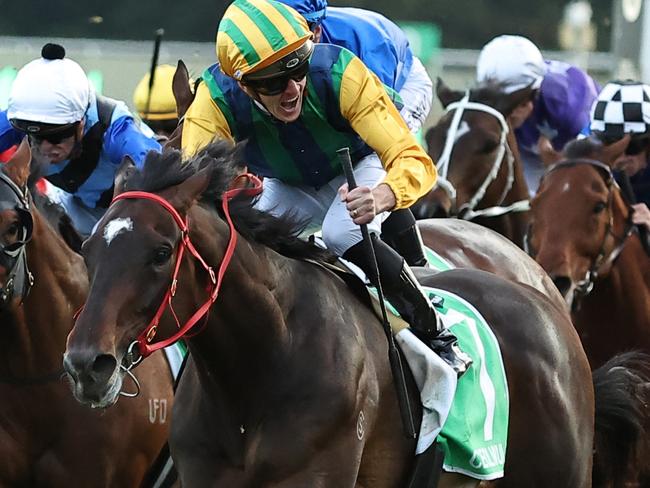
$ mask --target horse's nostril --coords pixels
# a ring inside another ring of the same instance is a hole
[[[107,354],[101,354],[96,357],[92,365],[91,375],[94,381],[101,383],[105,383],[111,376],[114,372],[117,366],[117,362],[114,356]]]
[[[566,276],[556,276],[551,278],[552,280],[560,292],[562,296],[566,296],[569,291],[571,287],[572,283],[570,278]]]

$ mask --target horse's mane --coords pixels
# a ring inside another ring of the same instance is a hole
[[[602,142],[593,137],[587,137],[580,139],[576,139],[567,143],[563,151],[564,155],[567,159],[588,158],[595,158],[599,154],[603,147]]]
[[[494,107],[496,107],[500,101],[507,97],[505,90],[506,84],[492,80],[488,80],[479,84],[470,90],[470,101],[479,102]]]
[[[172,149],[165,150],[163,153],[149,152],[145,160],[142,170],[137,170],[126,179],[124,186],[127,191],[137,190],[151,192],[157,192],[181,183],[197,172],[207,168],[211,174],[211,179],[207,189],[201,194],[200,203],[214,209],[223,217],[220,204],[222,196],[245,165],[240,158],[240,146],[236,146],[226,141],[214,141],[188,160],[184,160],[180,151]],[[306,222],[297,221],[293,213],[277,217],[254,208],[255,197],[240,196],[231,201],[230,212],[238,232],[245,238],[260,243],[288,257],[299,259],[313,259],[321,261],[333,261],[334,255],[298,237],[306,227]]]

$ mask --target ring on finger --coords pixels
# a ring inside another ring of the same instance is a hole
[[[353,209],[355,210],[352,210],[351,214],[353,218],[356,218],[358,214],[358,210],[357,209]]]

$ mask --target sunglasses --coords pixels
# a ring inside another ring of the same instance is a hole
[[[646,138],[633,138],[629,143],[625,151],[625,154],[631,156],[637,155],[639,154],[648,148],[648,144],[650,141],[650,139]]]
[[[44,141],[48,141],[50,143],[54,145],[59,144],[64,140],[73,136],[76,132],[78,126],[78,122],[61,130],[49,132],[45,134],[34,134],[27,132],[31,140],[36,144],[40,144]]]
[[[251,80],[243,81],[243,83],[258,93],[267,96],[272,96],[280,94],[286,90],[289,80],[293,80],[299,82],[303,80],[309,71],[309,62],[305,62],[301,66],[290,72],[284,75],[276,77],[257,80]]]

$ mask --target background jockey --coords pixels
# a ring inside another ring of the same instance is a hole
[[[26,134],[29,138],[33,160],[48,181],[47,194],[54,201],[62,205],[81,234],[89,235],[95,223],[103,214],[112,198],[114,176],[124,156],[129,155],[138,167],[142,164],[148,150],[160,150],[160,146],[154,139],[143,134],[124,103],[96,95],[83,70],[76,62],[66,58],[64,47],[54,44],[46,44],[42,50],[42,57],[25,65],[16,75],[9,98],[7,111],[0,116],[0,152],[21,140]]]
[[[161,140],[166,140],[172,133],[178,124],[178,119],[176,103],[172,89],[172,81],[176,69],[173,65],[164,64],[156,67],[151,92],[149,89],[150,73],[145,74],[136,87],[133,94],[133,103],[142,121],[152,129]]]
[[[477,81],[481,83],[491,80],[502,84],[505,92],[510,93],[525,89],[531,89],[531,97],[514,110],[508,119],[515,131],[524,167],[524,173],[531,196],[536,192],[544,169],[539,157],[538,143],[541,135],[547,138],[552,144],[555,150],[561,151],[565,144],[577,136],[588,122],[591,105],[597,95],[599,88],[592,78],[580,69],[567,63],[558,61],[545,61],[539,49],[528,39],[521,36],[503,35],[495,38],[485,45],[480,52],[477,64]]]
[[[303,16],[314,36],[314,42],[333,44],[347,48],[363,61],[366,66],[377,75],[386,86],[399,93],[403,107],[399,111],[411,131],[415,133],[421,128],[430,111],[432,102],[432,81],[420,60],[414,56],[405,33],[394,23],[385,17],[373,11],[355,8],[328,7],[327,0],[279,0],[285,4],[291,6]],[[410,209],[402,209],[393,212],[382,225],[382,238],[402,254],[411,266],[428,266],[422,242],[415,219]]]
[[[194,101],[186,114],[182,137],[183,149],[193,153],[216,137],[237,142],[247,140],[244,150],[245,161],[251,171],[265,177],[264,190],[257,204],[260,209],[278,214],[292,213],[312,230],[322,228],[323,239],[330,250],[354,263],[372,277],[369,259],[364,250],[359,224],[367,224],[374,237],[379,232],[381,223],[392,209],[406,208],[431,189],[436,180],[435,166],[409,130],[379,79],[350,51],[331,44],[314,44],[305,19],[288,6],[271,0],[235,0],[227,9],[220,23],[217,38],[218,63],[205,71]],[[438,322],[435,310],[402,257],[380,240],[373,238],[384,289],[391,302],[411,325],[413,330],[460,374],[472,361],[458,349],[456,338]],[[349,146],[359,188],[348,191],[336,149]]]
[[[624,171],[630,179],[637,203],[633,205],[635,211],[632,217],[634,223],[644,225],[650,229],[650,170],[648,163],[650,156],[650,86],[637,81],[627,80],[609,82],[603,89],[594,103],[591,113],[591,119],[588,132],[592,133],[604,144],[609,145],[619,140],[626,135],[630,135],[630,141],[624,154],[618,158],[614,165],[615,169]]]
[[[314,34],[314,42],[333,44],[347,48],[360,58],[367,67],[376,74],[383,83],[399,93],[403,104],[400,112],[412,132],[418,132],[430,112],[432,101],[432,82],[421,61],[414,56],[405,33],[394,23],[379,13],[363,9],[353,8],[328,7],[327,0],[280,0],[303,15],[307,21],[310,29]]]

